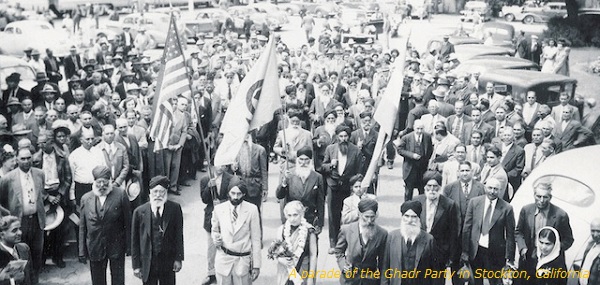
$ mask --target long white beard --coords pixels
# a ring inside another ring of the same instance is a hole
[[[311,172],[311,168],[310,167],[306,167],[296,166],[295,170],[295,174],[301,178],[304,182],[307,179]]]
[[[409,239],[413,241],[414,241],[421,231],[420,226],[415,226],[402,222],[400,225],[400,230],[402,235],[405,239]]]
[[[94,195],[98,197],[103,196],[107,196],[113,189],[112,185],[107,186],[107,190],[103,195],[95,185],[96,184],[92,184],[92,191],[94,194]]]
[[[328,134],[332,137],[335,135],[335,130],[337,126],[337,124],[335,123],[331,123],[327,122],[324,126]]]
[[[159,201],[160,200],[155,200],[151,198],[150,201],[151,206],[155,208],[161,207],[165,207],[164,206],[166,202],[166,198],[163,199]]]

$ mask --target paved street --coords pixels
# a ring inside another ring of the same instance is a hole
[[[182,195],[168,197],[183,205],[184,222],[185,258],[182,271],[177,275],[178,284],[200,284],[206,274],[206,242],[207,236],[202,227],[205,204],[200,201],[199,178],[206,173],[198,173],[197,180],[193,181],[192,186],[184,188]],[[401,178],[401,170],[402,160],[397,158],[394,170],[382,169],[380,176],[380,188],[378,195],[380,214],[378,222],[387,229],[398,228],[400,207],[403,200],[403,182]],[[269,197],[267,202],[263,204],[264,246],[262,264],[260,277],[255,284],[272,284],[276,275],[276,261],[266,259],[266,250],[271,242],[275,237],[275,229],[281,224],[280,215],[280,206],[274,196],[278,178],[278,166],[271,164],[269,176]],[[66,260],[67,268],[60,269],[48,262],[41,276],[40,284],[90,284],[89,266],[77,262],[75,250],[71,247],[71,253]],[[458,26],[459,21],[457,16],[440,15],[435,17],[431,22],[412,20],[413,30],[411,41],[421,51],[430,38],[450,33]],[[304,34],[299,25],[300,18],[294,16],[281,33],[283,41],[292,47],[298,47],[304,43]],[[319,238],[319,248],[318,269],[323,270],[338,269],[334,256],[327,254],[328,246],[327,225]],[[589,80],[580,80],[578,88],[585,91],[589,95],[598,96],[594,90],[598,90],[596,77],[582,73],[578,68],[573,68],[573,74]],[[142,284],[133,275],[130,258],[126,260],[126,284]],[[544,26],[540,25],[528,25],[516,24],[518,29],[524,28],[528,33],[541,33]],[[319,280],[317,284],[339,284],[338,280],[327,279]],[[396,47],[399,39],[392,39],[391,46]],[[322,20],[317,20],[317,28],[321,28]],[[156,53],[162,53],[162,50],[155,50]],[[581,64],[572,62],[572,66]],[[584,59],[586,54],[578,58]]]

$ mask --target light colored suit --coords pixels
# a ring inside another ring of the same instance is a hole
[[[0,209],[1,211],[20,218],[23,216],[23,199],[20,174],[21,170],[17,168],[4,175],[0,180]],[[32,167],[30,170],[34,185],[34,190],[37,196],[36,203],[38,222],[42,231],[45,227],[45,219],[44,201],[47,197],[47,193],[44,189],[44,174],[42,170]]]
[[[117,148],[113,152],[112,156],[108,153],[107,149],[107,145],[103,140],[98,146],[104,154],[105,160],[105,165],[111,169],[111,177],[113,178],[114,182],[118,184],[118,186],[124,185],[124,182],[126,178],[130,168],[129,159],[126,147],[116,141],[112,144]]]
[[[431,135],[433,134],[435,124],[439,121],[445,122],[443,123],[446,124],[447,119],[443,116],[437,113],[434,117],[432,114],[426,114],[421,117],[421,120],[424,124],[424,132],[425,132]]]
[[[490,179],[493,178],[497,179],[501,184],[499,197],[503,197],[508,186],[508,176],[501,164],[499,164],[492,168],[486,163],[482,169],[481,174],[480,182],[484,184]]]
[[[525,163],[524,167],[523,172],[524,173],[530,174],[534,168],[538,166],[543,160],[544,156],[540,147],[536,147],[534,143],[529,143],[523,148],[525,152]],[[533,161],[534,152],[536,153],[535,157],[535,161]]]
[[[215,260],[215,271],[217,275],[218,284],[232,284],[231,280],[233,280],[233,284],[252,284],[249,272],[253,268],[261,268],[261,233],[258,209],[255,205],[244,201],[238,206],[238,217],[235,223],[232,222],[232,205],[229,201],[215,206],[212,218],[212,227],[211,236],[214,242],[222,241],[222,247],[217,252]],[[222,248],[239,253],[243,253],[250,252],[250,255],[241,257],[226,254]]]
[[[566,107],[561,105],[555,106],[553,107],[550,115],[554,120],[556,123],[562,122],[562,112],[564,108],[567,108],[571,109],[571,118],[577,121],[581,121],[581,115],[580,117],[579,109],[573,105],[567,104]]]

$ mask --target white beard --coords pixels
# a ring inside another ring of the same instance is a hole
[[[107,185],[107,190],[108,189],[104,195],[102,195],[97,187],[96,187],[94,183],[92,186],[92,190],[95,196],[99,197],[102,196],[106,196],[111,193],[113,189],[112,184],[108,186]]]
[[[329,123],[327,122],[324,126],[324,127],[328,134],[332,137],[335,135],[335,130],[337,126],[337,124],[335,123]]]
[[[324,107],[328,107],[327,106],[331,100],[331,97],[326,96],[322,96],[320,99]]]
[[[295,169],[295,174],[301,178],[303,180],[301,181],[306,181],[306,180],[312,171],[310,167],[302,167],[297,165]]]
[[[160,207],[163,208],[166,202],[166,198],[162,199],[161,201],[155,200],[151,198],[150,201],[151,206],[156,209],[156,208]]]
[[[421,230],[419,226],[415,226],[402,222],[400,225],[400,230],[402,235],[406,240],[410,239],[410,240],[414,241],[419,234]]]

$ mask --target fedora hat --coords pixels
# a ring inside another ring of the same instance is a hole
[[[6,77],[6,81],[9,82],[9,81],[12,82],[16,82],[20,81],[20,74],[15,72],[11,73],[10,75]]]
[[[62,222],[64,218],[65,214],[63,209],[60,205],[52,206],[48,204],[43,207],[45,208],[44,209],[46,214],[46,221],[45,223],[46,225],[44,229],[45,231],[49,231],[54,229],[58,227]]]
[[[6,105],[10,107],[11,106],[21,106],[21,104],[18,98],[14,97],[10,97],[12,98],[9,98],[7,103]]]
[[[49,84],[45,84],[43,88],[43,89],[39,92],[43,94],[46,93],[59,93],[52,87],[53,86]]]
[[[12,130],[13,135],[26,135],[32,132],[32,130],[27,129],[26,125],[22,124],[16,124],[12,126]]]
[[[69,127],[69,121],[60,119],[53,122],[52,127],[53,133],[55,134],[58,132],[62,131],[69,135],[71,134],[71,131]]]
[[[31,53],[32,57],[34,55],[40,55],[40,51],[37,49],[32,49]]]
[[[36,73],[36,77],[35,81],[39,82],[40,81],[48,81],[49,79],[46,74],[46,72],[41,71]]]
[[[134,178],[134,179],[129,180],[126,187],[126,192],[129,199],[129,201],[134,201],[139,195],[141,191],[141,187],[139,182],[138,179]]]
[[[446,93],[446,92],[438,88],[438,89],[433,90],[432,93],[435,97],[445,97]]]

